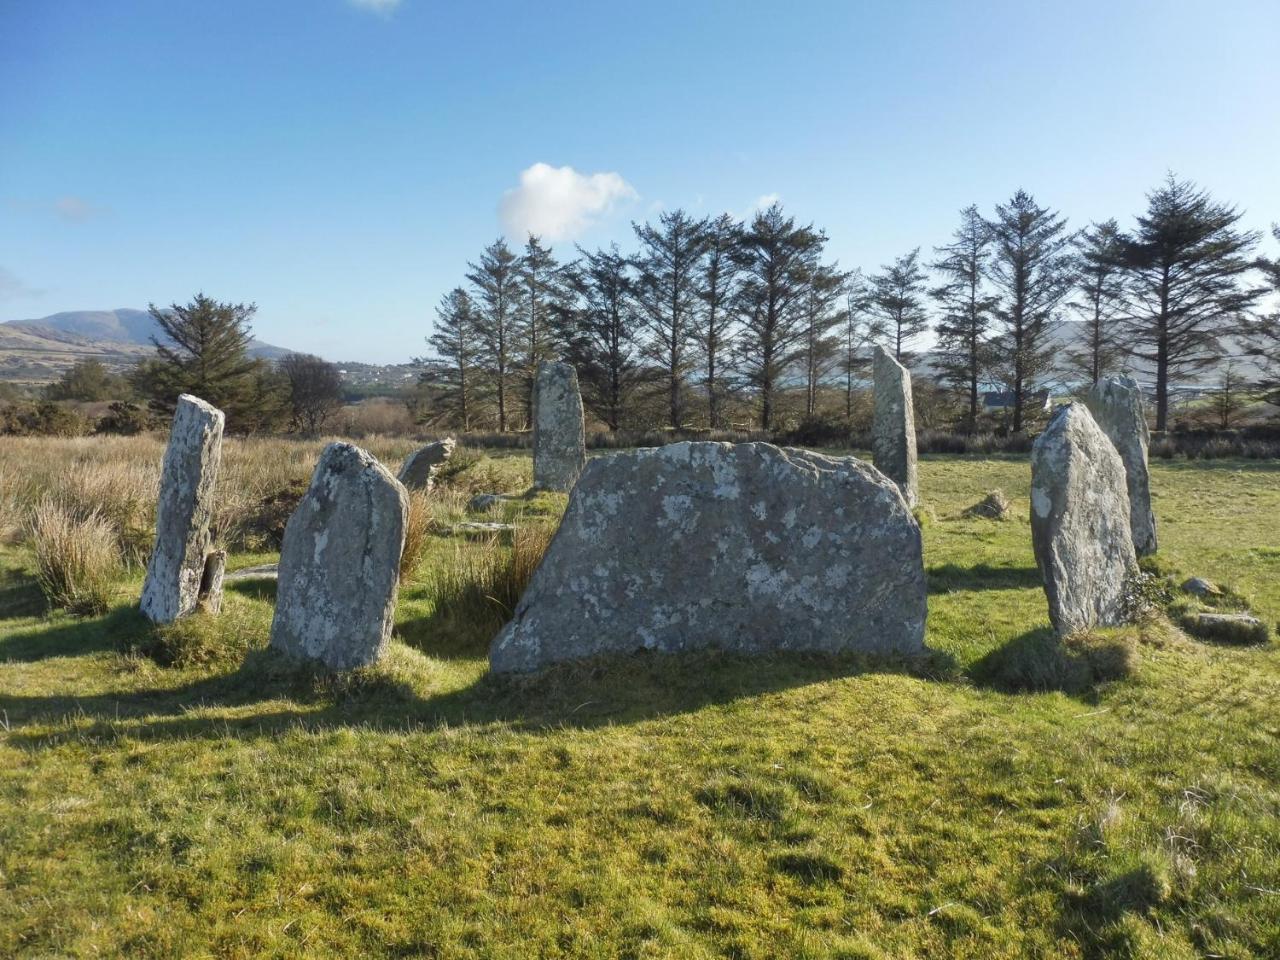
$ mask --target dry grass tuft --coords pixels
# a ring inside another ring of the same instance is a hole
[[[415,574],[426,550],[432,525],[432,509],[428,495],[423,491],[411,489],[408,493],[409,506],[405,534],[404,545],[401,556],[399,571],[400,580],[405,581]]]
[[[41,501],[33,511],[28,524],[27,536],[34,553],[37,581],[50,605],[80,615],[93,615],[105,612],[113,594],[114,584],[122,565],[114,527],[102,514],[95,512],[82,516],[50,497]]]

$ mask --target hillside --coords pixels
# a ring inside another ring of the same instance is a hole
[[[151,335],[158,333],[158,326],[146,310],[127,309],[61,312],[43,318],[0,323],[0,381],[36,385],[52,382],[77,361],[89,358],[98,359],[115,371],[126,369],[152,352]],[[254,339],[249,350],[253,356],[273,360],[293,351]]]

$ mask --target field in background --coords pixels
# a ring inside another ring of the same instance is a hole
[[[1102,638],[1128,655],[1107,672],[1091,671],[1089,649],[1063,652],[1051,641],[1027,524],[1027,459],[925,458],[921,470],[933,661],[919,666],[841,658],[640,657],[560,669],[534,680],[494,680],[485,673],[486,642],[501,619],[497,596],[467,588],[510,560],[512,546],[455,533],[471,492],[523,489],[530,477],[527,454],[465,455],[434,500],[423,558],[402,588],[395,645],[387,664],[340,682],[282,667],[263,650],[271,615],[271,585],[249,581],[229,588],[224,614],[157,637],[133,612],[141,577],[136,564],[121,575],[104,616],[47,615],[19,537],[26,510],[46,496],[101,506],[127,555],[147,540],[161,442],[143,439],[0,442],[0,513],[7,539],[0,562],[0,955],[570,957],[1248,957],[1280,954],[1280,653],[1199,643],[1159,624]],[[1271,624],[1280,618],[1280,463],[1216,461],[1155,463],[1153,485],[1165,569],[1231,584]],[[237,567],[273,559],[273,529],[313,465],[319,442],[228,441],[218,529]],[[512,500],[495,517],[546,531],[560,499]],[[961,511],[998,486],[1014,501],[1012,520],[963,519]],[[411,441],[368,443],[394,470]]]

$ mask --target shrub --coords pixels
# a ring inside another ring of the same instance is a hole
[[[123,401],[114,401],[110,406],[107,414],[98,419],[94,432],[101,434],[136,435],[155,428],[155,419],[147,409],[139,404]]]
[[[112,595],[114,581],[120,572],[121,561],[112,524],[96,512],[80,518],[50,497],[36,505],[29,522],[28,539],[34,553],[37,582],[51,606],[62,608],[79,615],[93,615],[106,611]]]
[[[1133,674],[1137,664],[1137,647],[1135,631],[1125,630],[1109,631],[1103,634],[1079,633],[1059,640],[1049,630],[1031,633],[988,655],[981,663],[976,672],[998,688],[1014,691],[1040,691],[1055,690],[1076,694],[1085,692],[1098,684],[1125,678]]]

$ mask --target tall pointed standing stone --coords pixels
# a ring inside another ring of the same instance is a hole
[[[1125,594],[1138,565],[1130,531],[1129,503],[1124,467],[1118,452],[1084,405],[1074,403],[1059,410],[1032,448],[1031,524],[1034,553],[1042,575],[1052,623],[1059,636],[1096,627],[1118,625],[1126,620]]]
[[[213,496],[219,467],[225,418],[223,412],[195,396],[183,394],[178,400],[163,461],[157,511],[155,544],[149,558],[140,603],[141,610],[153,623],[166,624],[192,613],[203,600],[214,613],[220,605],[222,559],[211,548],[212,539],[209,528],[213,507]]]
[[[1099,381],[1089,392],[1085,401],[1096,422],[1117,449],[1125,468],[1129,501],[1132,536],[1135,549],[1139,556],[1154,554],[1157,550],[1156,526],[1151,504],[1148,459],[1149,435],[1141,389],[1131,377],[1119,377]]]
[[[911,380],[910,373],[880,346],[876,346],[873,364],[873,380],[874,408],[872,441],[874,466],[897,484],[908,506],[915,507],[918,503],[917,472],[917,455]]]
[[[558,491],[569,491],[576,482],[585,464],[585,433],[583,407],[575,368],[570,363],[544,361],[539,363],[536,374],[534,398],[533,477],[535,488]]]
[[[371,454],[349,443],[332,443],[323,451],[306,494],[286,525],[278,571],[277,602],[271,630],[270,646],[290,656],[319,661],[331,669],[343,670],[370,665],[380,658],[390,637],[393,624],[400,557],[403,549],[408,512],[408,495],[404,487]]]

